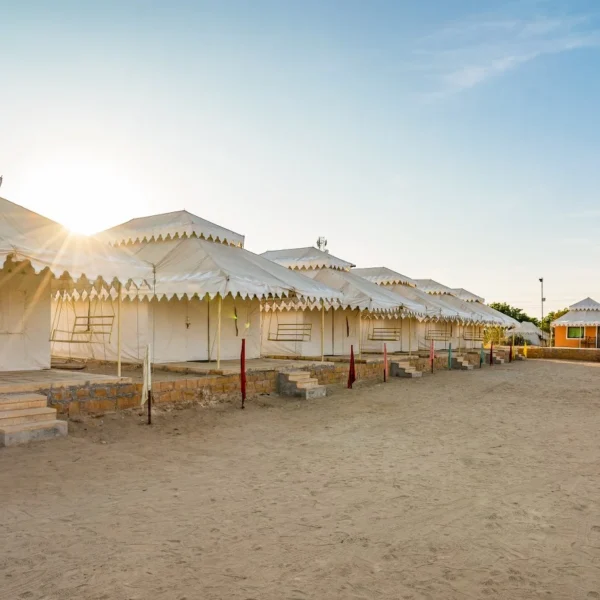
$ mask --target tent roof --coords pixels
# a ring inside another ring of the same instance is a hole
[[[100,278],[110,285],[115,279],[124,285],[131,281],[139,286],[152,277],[152,272],[149,267],[132,256],[128,250],[113,248],[96,239],[72,234],[65,228],[53,221],[8,200],[0,197],[0,268],[9,260],[16,263],[25,261],[29,262],[37,274],[47,268],[55,277],[60,278],[66,274],[73,283],[84,277],[91,283]]]
[[[214,297],[218,294],[225,296],[229,294],[250,298],[277,298],[298,296],[302,299],[336,301],[342,296],[338,291],[270,261],[245,249],[211,242],[197,238],[186,238],[155,243],[138,244],[130,247],[137,258],[153,265],[156,273],[156,285],[144,291],[141,295],[161,298],[205,296]]]
[[[570,306],[569,309],[575,311],[596,310],[600,310],[600,304],[588,296],[587,298],[576,303]]]
[[[600,310],[580,309],[571,310],[551,323],[551,327],[562,326],[600,326]]]
[[[422,290],[430,294],[437,294],[441,295],[446,294],[453,295],[454,291],[450,288],[446,286],[431,279],[415,279],[417,286]]]
[[[452,288],[452,291],[455,296],[467,302],[474,302],[485,303],[485,299],[472,293],[467,290],[463,288]]]
[[[261,254],[261,256],[288,268],[293,269],[304,269],[327,268],[347,270],[355,266],[354,264],[336,257],[325,251],[312,247],[305,247],[303,248],[284,249],[268,251]]]
[[[344,308],[355,308],[371,312],[399,312],[404,308],[411,312],[411,307],[405,305],[401,297],[349,271],[330,269],[322,269],[315,275],[314,280],[340,291],[342,295],[340,303]]]
[[[124,244],[148,241],[157,241],[185,237],[197,237],[225,244],[244,247],[244,236],[206,220],[185,210],[172,212],[159,214],[133,219],[102,232],[100,236],[114,244]]]
[[[533,323],[528,321],[520,322],[509,330],[509,333],[520,334],[536,334],[540,336],[544,336],[544,332]]]
[[[379,285],[395,285],[399,284],[412,286],[416,286],[416,282],[411,278],[401,274],[386,267],[373,267],[369,268],[358,268],[353,270],[353,272],[368,280]]]

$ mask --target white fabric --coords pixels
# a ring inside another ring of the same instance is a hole
[[[298,248],[269,251],[262,253],[261,256],[288,268],[293,269],[314,269],[329,268],[347,270],[355,266],[351,263],[331,255],[328,251],[323,251],[313,247],[307,247],[305,248]]]
[[[379,285],[391,285],[402,284],[416,287],[416,283],[413,279],[394,271],[386,267],[373,267],[369,268],[355,268],[352,272],[370,281]]]
[[[402,298],[366,280],[350,271],[344,271],[326,268],[307,272],[307,276],[318,282],[341,292],[342,297],[339,301],[344,308],[357,308],[362,311],[377,312],[398,312],[402,310],[403,306]]]
[[[452,288],[452,291],[455,296],[464,301],[471,302],[478,302],[482,304],[485,304],[485,299],[472,293],[462,288]]]
[[[571,310],[551,323],[551,327],[562,326],[573,326],[577,327],[592,326],[600,326],[600,310],[580,309],[575,310]]]
[[[535,345],[539,345],[542,340],[548,337],[542,330],[530,322],[522,322],[506,330],[506,336],[510,337],[513,335],[517,335],[523,338],[528,344]]]
[[[152,272],[146,264],[141,263],[124,250],[112,248],[95,239],[71,234],[64,228],[53,221],[0,197],[0,267],[9,259],[15,262],[28,261],[37,273],[47,268],[54,276],[59,277],[66,273],[72,280],[77,281],[83,276],[92,282],[100,277],[109,285],[115,278],[123,284],[127,284],[130,280],[137,285],[143,284],[148,277],[151,281]],[[55,286],[62,282],[54,282]]]
[[[178,298],[209,295],[212,299],[219,293],[223,298],[229,294],[245,298],[298,297],[309,300],[324,300],[333,301],[341,297],[339,292],[244,249],[195,238],[134,245],[129,248],[138,259],[151,264],[155,270],[156,284],[136,293],[139,297]]]
[[[447,294],[452,295],[453,291],[452,289],[431,279],[413,279],[416,283],[418,288],[428,293],[433,294]]]
[[[244,236],[225,228],[210,222],[184,210],[133,219],[100,233],[102,238],[115,244],[126,243],[131,243],[172,239],[178,237],[190,237],[194,236],[227,244],[243,247],[244,243]]]
[[[209,300],[169,299],[151,301],[127,300],[122,302],[121,334],[122,362],[142,364],[146,346],[151,344],[153,349],[153,363],[160,363],[217,360],[218,299]],[[118,356],[117,335],[117,300],[90,299],[62,303],[56,300],[52,302],[53,320],[59,330],[72,331],[75,314],[115,315],[110,339],[95,333],[91,342],[73,344],[53,342],[51,351],[54,356],[116,361]],[[241,339],[246,338],[247,358],[258,358],[260,354],[260,304],[257,299],[249,300],[229,296],[222,300],[221,319],[221,360],[238,359],[241,347]],[[80,341],[87,338],[79,335]]]
[[[146,404],[152,386],[151,379],[151,357],[150,346],[148,345],[145,352],[143,364],[142,375],[142,382],[141,405]]]
[[[0,269],[0,371],[50,369],[50,346],[49,342],[50,328],[50,278],[34,274],[31,268],[22,267],[17,269]]]
[[[589,310],[596,311],[600,310],[600,303],[597,302],[589,297],[574,304],[570,306],[570,310],[577,311]]]

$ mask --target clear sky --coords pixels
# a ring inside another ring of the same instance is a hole
[[[136,216],[185,209],[246,235],[247,248],[254,251],[312,245],[320,234],[327,237],[331,252],[360,266],[387,266],[416,278],[433,278],[453,287],[465,287],[491,301],[508,301],[539,317],[539,276],[546,277],[547,310],[559,308],[589,295],[600,301],[599,257],[600,217],[600,5],[599,1],[405,0],[248,0],[244,1],[62,0],[0,0],[0,174],[5,175],[0,195],[86,233],[100,230]]]

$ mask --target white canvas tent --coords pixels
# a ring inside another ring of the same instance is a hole
[[[537,346],[541,345],[542,341],[547,339],[547,335],[533,323],[524,321],[526,322],[520,322],[506,330],[506,334],[507,338],[511,338],[514,335],[523,338],[528,344]]]
[[[358,352],[367,351],[380,352],[385,342],[390,352],[399,351],[403,343],[403,322],[411,316],[420,315],[423,307],[407,298],[403,298],[360,277],[351,268],[353,264],[315,248],[301,248],[270,251],[262,255],[291,269],[301,271],[314,280],[334,288],[342,294],[338,306],[325,306],[319,311],[315,305],[284,311],[267,311],[263,320],[263,353],[268,355],[287,356],[318,356],[317,345],[312,336],[320,316],[325,330],[324,355],[347,355],[352,345]]]
[[[0,371],[45,369],[50,367],[50,301],[51,289],[86,290],[126,286],[133,288],[146,283],[151,271],[126,251],[108,247],[99,242],[71,234],[57,223],[10,201],[0,198]]]
[[[221,359],[239,359],[241,339],[247,339],[247,358],[260,357],[260,302],[276,305],[284,299],[288,302],[335,302],[340,295],[336,290],[275,264],[240,247],[210,241],[200,232],[192,237],[165,234],[169,240],[130,244],[126,247],[139,260],[151,266],[153,274],[150,285],[124,293],[125,300],[122,304],[125,325],[122,345],[124,359],[129,362],[142,362],[145,341],[153,340],[154,362],[216,361],[219,368]],[[61,356],[115,360],[117,349],[115,339],[83,339],[77,344],[55,344],[54,353]],[[80,313],[92,310],[110,314],[115,298],[105,298],[101,303],[96,299],[81,299],[74,305],[74,311]],[[71,317],[66,313],[58,321],[61,327]]]

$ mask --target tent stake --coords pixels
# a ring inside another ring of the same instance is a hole
[[[218,296],[218,311],[217,334],[217,369],[220,369],[221,355],[221,324],[222,302],[222,298],[220,294]]]

